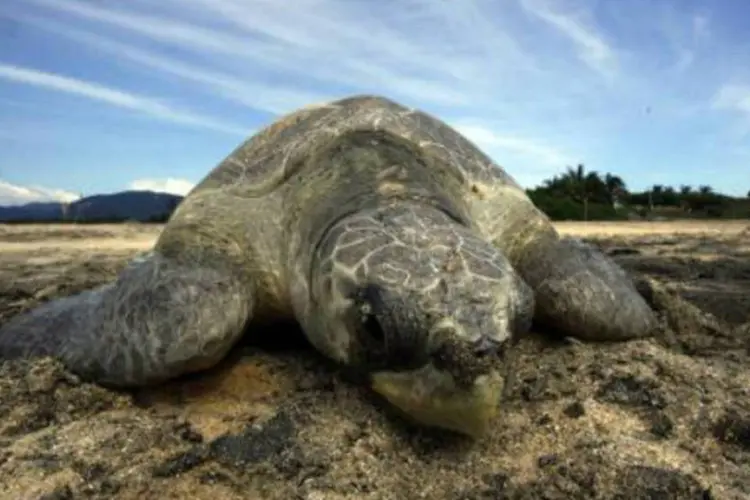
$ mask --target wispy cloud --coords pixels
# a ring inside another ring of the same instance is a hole
[[[386,89],[392,94],[415,101],[425,101],[443,105],[470,105],[473,95],[456,90],[468,87],[479,88],[497,85],[498,69],[486,65],[489,56],[504,64],[512,63],[518,73],[532,70],[532,58],[497,24],[489,23],[477,0],[464,0],[459,7],[453,2],[429,2],[422,0],[406,0],[398,3],[398,8],[378,11],[378,15],[371,17],[371,5],[359,2],[301,1],[292,10],[282,3],[263,0],[239,2],[235,0],[193,0],[192,5],[204,15],[232,27],[253,42],[254,50],[251,57],[270,71],[282,71],[286,74],[296,73],[310,80],[362,91]],[[249,55],[246,47],[241,55]]]
[[[170,124],[221,132],[208,139],[199,134],[185,162],[175,156],[163,162],[170,170],[161,175],[144,170],[118,180],[122,188],[138,177],[164,189],[181,189],[171,181],[205,175],[205,163],[221,153],[235,136],[245,136],[253,131],[236,123],[246,121],[256,127],[278,115],[310,103],[358,93],[380,93],[440,116],[469,137],[526,185],[536,183],[567,164],[581,161],[598,170],[617,169],[640,169],[654,161],[680,163],[676,149],[658,145],[679,139],[688,148],[696,144],[691,135],[706,125],[692,121],[706,114],[725,118],[722,108],[742,112],[743,100],[727,91],[708,102],[717,82],[730,79],[706,68],[738,66],[711,61],[707,54],[719,47],[721,34],[714,8],[689,8],[678,2],[592,2],[584,0],[382,0],[295,0],[293,7],[274,0],[132,0],[128,2],[93,2],[86,0],[5,0],[0,17],[16,21],[25,37],[54,51],[59,40],[63,58],[73,46],[79,59],[66,66],[62,60],[34,60],[33,51],[7,52],[0,66],[0,79],[45,89],[61,94],[76,95]],[[172,126],[163,139],[182,149],[181,138]],[[149,144],[143,164],[153,168],[154,148]],[[84,78],[76,69],[85,68]]]
[[[364,30],[361,25],[369,9],[357,3],[322,1],[303,1],[292,10],[277,2],[258,0],[239,2],[229,0],[173,2],[178,8],[193,11],[195,18],[208,19],[231,26],[231,30],[210,28],[157,16],[129,12],[71,0],[30,0],[30,2],[71,15],[117,27],[183,50],[229,56],[235,59],[235,67],[251,64],[259,81],[259,73],[297,75],[309,85],[335,84],[339,92],[388,90],[399,97],[452,105],[470,103],[472,95],[456,91],[469,81],[472,86],[493,84],[493,69],[487,67],[485,54],[489,51],[499,59],[513,57],[517,72],[528,59],[511,39],[496,30],[493,38],[480,39],[467,23],[466,16],[457,17],[449,2],[438,2],[439,8],[427,7],[419,0],[405,0],[402,6],[419,18],[418,28],[408,39],[384,22],[370,21]],[[450,23],[450,30],[441,29],[445,23]],[[466,40],[465,33],[475,33]]]
[[[187,2],[164,0],[163,11],[181,11],[181,17],[167,17],[136,1],[133,8],[72,0],[28,0],[44,10],[5,11],[7,15],[22,23],[81,44],[86,48],[186,82],[208,94],[248,108],[279,115],[306,104],[354,93],[380,93],[435,112],[451,122],[470,121],[489,130],[481,116],[508,117],[517,109],[527,109],[532,100],[538,108],[548,102],[556,114],[563,105],[566,91],[580,96],[585,79],[561,80],[557,94],[544,96],[534,83],[548,73],[551,80],[556,78],[523,39],[513,35],[512,20],[502,15],[506,10],[479,0],[466,0],[460,3],[419,0],[402,0],[395,11],[380,9],[374,17],[368,4],[330,0],[302,0],[291,9],[267,0],[191,0]],[[520,122],[510,139],[485,142],[493,156],[508,151],[537,165],[541,156],[550,160],[564,145],[534,145],[535,140],[519,129],[530,128]],[[85,20],[89,29],[74,28],[75,20]],[[53,18],[44,14],[53,11],[63,15]],[[119,33],[129,41],[113,39]]]
[[[679,75],[694,67],[697,58],[705,52],[706,46],[710,39],[710,21],[707,15],[700,13],[686,13],[681,6],[675,6],[664,2],[653,9],[651,25],[656,29],[652,33],[660,37],[674,58],[671,68]],[[649,28],[643,30],[645,36],[649,36]]]
[[[710,22],[709,18],[705,15],[699,14],[695,14],[692,19],[693,37],[697,40],[704,40],[710,37]]]
[[[199,84],[212,93],[250,108],[276,114],[314,102],[322,101],[332,98],[332,94],[311,92],[300,88],[277,88],[237,77],[227,72],[217,71],[160,55],[154,52],[141,49],[135,46],[115,41],[99,35],[70,27],[59,22],[32,15],[24,15],[23,20],[28,24],[45,30],[124,60],[128,60],[148,68]]]
[[[693,51],[684,48],[680,48],[678,52],[677,60],[674,66],[677,72],[683,72],[690,67],[693,63],[695,59],[695,55]]]
[[[191,126],[217,130],[223,132],[245,135],[248,131],[238,126],[230,125],[214,119],[171,107],[157,100],[94,83],[62,75],[42,71],[35,69],[0,63],[0,79],[20,84],[43,88],[74,95],[101,102],[114,106],[145,114],[154,118]]]
[[[601,33],[582,19],[582,15],[572,11],[568,12],[563,12],[552,7],[553,3],[547,0],[521,0],[521,5],[530,13],[536,16],[553,27],[570,40],[578,49],[580,59],[593,69],[607,76],[612,76],[616,69],[617,61],[615,51],[607,42]]]
[[[195,185],[195,183],[185,179],[171,178],[167,178],[163,179],[138,179],[131,182],[128,188],[135,190],[144,190],[182,195],[186,195]]]
[[[473,61],[462,56],[468,54],[464,48],[456,47],[461,53],[452,58],[441,57],[405,41],[388,27],[371,24],[365,32],[354,22],[361,18],[362,10],[342,8],[346,4],[330,2],[303,2],[292,10],[278,3],[255,0],[242,3],[222,0],[211,2],[193,0],[185,7],[182,2],[174,4],[202,12],[200,17],[232,25],[238,34],[230,34],[223,30],[207,28],[160,17],[101,7],[71,0],[29,0],[34,3],[72,15],[118,27],[184,50],[228,56],[260,66],[270,73],[298,74],[306,80],[317,80],[319,84],[332,82],[344,87],[374,90],[380,86],[389,87],[401,95],[425,97],[448,104],[467,103],[468,97],[456,91],[449,81],[462,81],[485,74],[479,60]],[[412,76],[402,70],[405,63],[411,71],[424,70],[424,76]],[[436,73],[441,73],[450,80],[439,84],[442,79],[430,78]],[[430,43],[447,43],[435,35]]]
[[[564,165],[573,161],[571,156],[545,144],[541,141],[509,135],[500,134],[484,126],[470,125],[462,125],[458,124],[455,128],[483,149],[490,151],[501,149],[527,156],[535,161],[538,165],[537,172],[551,173],[560,169]]]
[[[721,86],[713,97],[713,104],[717,109],[732,110],[745,114],[750,119],[750,84],[742,84],[732,83]]]
[[[727,137],[731,138],[735,141],[741,141],[738,152],[746,151],[747,138],[750,133],[750,84],[740,83],[727,83],[719,87],[719,88],[713,96],[711,103],[713,109],[732,114],[737,119],[727,132]]]
[[[62,190],[37,186],[21,186],[0,180],[0,205],[18,205],[32,202],[45,201],[56,201],[71,202],[80,198],[79,194]]]

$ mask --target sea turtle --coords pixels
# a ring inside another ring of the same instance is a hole
[[[181,200],[151,251],[133,260],[112,282],[76,295],[54,300],[9,320],[0,330],[0,358],[54,356],[74,373],[105,386],[131,387],[152,384],[215,365],[241,336],[257,324],[290,319],[298,322],[312,346],[332,359],[357,370],[385,400],[420,423],[478,437],[488,428],[503,389],[502,361],[510,341],[529,329],[533,320],[565,336],[581,339],[621,341],[649,335],[656,317],[624,271],[599,251],[574,239],[562,237],[510,176],[461,134],[436,117],[377,95],[357,95],[303,108],[281,117],[240,145]]]

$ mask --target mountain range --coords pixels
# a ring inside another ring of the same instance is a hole
[[[61,222],[65,221],[86,222],[118,222],[127,221],[150,222],[166,221],[184,197],[174,194],[131,190],[121,192],[88,196],[69,203],[53,202],[35,202],[22,205],[6,206],[0,206],[0,222]]]

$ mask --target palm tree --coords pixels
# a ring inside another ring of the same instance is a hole
[[[575,169],[569,166],[567,168],[565,178],[569,195],[583,204],[583,214],[584,220],[588,220],[588,206],[589,194],[587,189],[585,169],[584,165],[579,163]]]
[[[620,202],[620,197],[626,195],[627,191],[625,183],[621,177],[608,173],[605,176],[604,181],[610,202],[616,209],[616,205]]]
[[[649,211],[653,212],[655,204],[660,204],[664,186],[659,184],[654,184],[648,193],[649,207]]]

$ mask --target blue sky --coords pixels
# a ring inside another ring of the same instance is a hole
[[[0,15],[0,204],[143,188],[184,193],[245,138],[281,114],[303,105],[357,93],[378,93],[435,114],[466,134],[525,186],[531,186],[575,163],[621,175],[633,190],[655,184],[710,184],[724,193],[745,194],[750,188],[750,2],[731,0],[710,3],[694,0],[295,0],[291,2],[268,0],[4,0]]]

